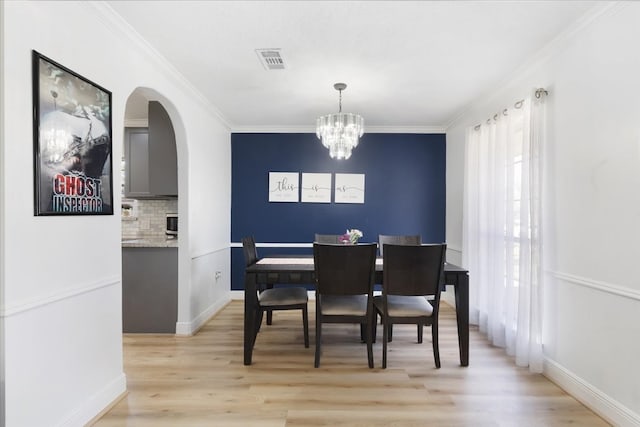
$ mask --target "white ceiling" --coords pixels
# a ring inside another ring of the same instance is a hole
[[[109,5],[199,90],[221,113],[233,130],[313,129],[317,116],[338,111],[338,92],[332,88],[335,82],[345,82],[349,86],[343,93],[343,111],[359,113],[364,117],[366,129],[380,128],[413,129],[444,128],[479,97],[492,91],[598,3],[583,1],[339,1],[108,1]],[[266,71],[254,50],[260,48],[280,48],[286,64],[286,70]]]

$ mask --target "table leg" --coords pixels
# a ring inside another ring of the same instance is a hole
[[[250,365],[252,362],[252,352],[256,336],[256,329],[255,327],[257,311],[256,290],[256,273],[246,273],[244,296],[244,365]]]
[[[458,334],[460,358],[460,362],[462,366],[468,366],[469,362],[469,279],[468,274],[458,274],[457,281],[455,288],[456,311]]]

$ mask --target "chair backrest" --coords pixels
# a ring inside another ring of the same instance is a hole
[[[314,242],[314,259],[316,286],[317,294],[326,295],[360,295],[365,294],[372,295],[375,275],[376,244],[345,245],[319,244]]]
[[[318,234],[316,232],[314,241],[315,243],[328,244],[337,244],[341,243],[339,239],[342,235],[338,235]]]
[[[243,250],[245,261],[245,266],[249,266],[253,264],[257,261],[258,258],[254,236],[242,237]]]
[[[392,295],[409,295],[413,296],[424,295],[434,295],[439,296],[443,277],[446,244],[414,245],[396,245],[386,244],[384,248],[383,263],[383,294]]]
[[[379,235],[379,246],[380,256],[384,256],[383,249],[384,244],[405,245],[418,245],[422,244],[420,235]]]

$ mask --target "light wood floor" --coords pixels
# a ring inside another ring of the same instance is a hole
[[[501,349],[492,348],[474,328],[470,333],[470,367],[464,368],[459,366],[454,310],[445,306],[441,312],[440,339],[442,369],[435,369],[431,347],[430,329],[425,328],[425,343],[417,345],[415,325],[396,325],[388,357],[388,369],[381,370],[381,328],[378,328],[379,341],[374,346],[375,370],[367,369],[366,346],[360,343],[358,326],[354,325],[326,325],[323,329],[323,352],[320,368],[314,369],[313,302],[309,303],[311,347],[304,349],[300,311],[276,312],[272,326],[264,325],[256,343],[251,366],[243,366],[243,302],[233,301],[211,320],[194,337],[182,337],[151,335],[124,335],[124,364],[129,394],[93,425],[101,427],[116,426],[383,426],[565,426],[607,426],[606,422],[545,378],[516,367]]]

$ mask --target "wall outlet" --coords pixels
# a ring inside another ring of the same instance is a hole
[[[216,281],[220,279],[222,276],[222,272],[220,271],[216,271],[214,276]]]

